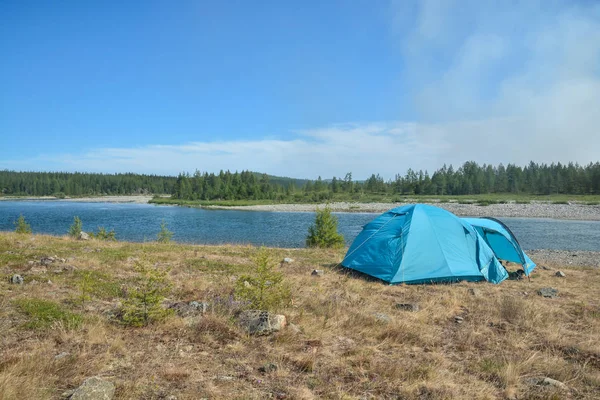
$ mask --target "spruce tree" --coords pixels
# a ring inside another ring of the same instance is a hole
[[[337,226],[338,222],[337,217],[331,214],[331,208],[327,204],[324,209],[319,209],[317,206],[315,223],[309,227],[309,233],[305,243],[309,247],[332,248],[339,248],[343,247],[345,243],[342,235],[338,233]]]

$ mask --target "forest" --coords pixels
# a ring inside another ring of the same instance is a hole
[[[496,166],[469,161],[457,168],[445,165],[434,172],[408,170],[403,174],[397,174],[393,179],[385,180],[378,174],[373,174],[366,180],[354,180],[351,171],[342,177],[327,179],[306,180],[271,176],[249,171],[235,172],[221,171],[217,174],[197,171],[193,174],[181,173],[178,177],[136,174],[105,174],[89,173],[0,171],[0,196],[49,196],[64,197],[143,194],[170,195],[172,199],[198,201],[224,200],[321,201],[343,198],[356,199],[365,194],[384,195],[430,195],[434,196],[459,195],[500,194],[507,193],[537,195],[566,194],[573,195],[600,195],[600,161],[583,166],[576,163],[539,164],[532,162],[523,167],[512,164]]]

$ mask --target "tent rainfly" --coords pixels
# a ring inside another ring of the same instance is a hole
[[[510,230],[499,221],[490,219],[478,219],[472,224],[469,219],[462,219],[447,211],[437,207],[423,204],[413,204],[389,210],[365,225],[362,231],[353,242],[341,264],[345,267],[359,271],[393,284],[404,283],[425,283],[454,282],[462,280],[475,281],[486,280],[493,283],[499,283],[508,277],[508,273],[500,263],[498,258],[521,263],[527,275],[536,266],[524,253]]]

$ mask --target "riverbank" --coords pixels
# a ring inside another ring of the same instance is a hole
[[[600,269],[580,268],[578,263],[559,266],[567,277],[555,277],[556,269],[536,268],[530,280],[508,280],[498,284],[465,282],[449,285],[388,285],[356,276],[336,267],[345,251],[309,249],[267,249],[272,264],[290,290],[292,300],[271,310],[286,317],[287,326],[267,336],[249,335],[237,317],[243,304],[233,291],[240,276],[255,273],[255,246],[199,246],[172,244],[83,241],[41,235],[25,236],[0,232],[0,289],[4,295],[0,304],[0,398],[58,399],[93,376],[102,382],[119,399],[160,398],[244,398],[253,399],[378,398],[433,399],[456,398],[485,399],[526,398],[595,398],[600,380],[600,348],[596,337],[600,327]],[[134,295],[140,278],[140,266],[166,272],[169,285],[162,305],[176,311],[164,320],[135,328],[120,323],[119,307]],[[559,296],[551,300],[536,293],[544,287],[556,288]],[[533,261],[542,264],[549,253],[532,254]],[[18,273],[23,279],[23,284],[11,284],[8,279]],[[416,305],[410,312],[396,304]],[[288,264],[278,264],[285,256],[294,260]],[[310,274],[315,269],[323,270],[320,276]]]
[[[482,205],[474,204],[463,204],[456,202],[432,202],[428,203],[445,209],[459,216],[481,216],[504,217],[533,218],[546,218],[576,220],[586,220],[595,221],[600,220],[600,205],[589,205],[578,203],[557,204],[545,202],[532,201],[527,204],[510,203]],[[229,209],[253,211],[296,212],[314,212],[317,207],[322,208],[327,204],[275,204],[271,205],[225,206],[205,206],[201,208],[212,209]],[[336,202],[328,204],[334,212],[347,212],[380,213],[410,203],[359,203]]]

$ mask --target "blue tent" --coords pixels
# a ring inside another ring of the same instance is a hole
[[[418,283],[455,282],[461,280],[477,281],[486,280],[498,284],[509,276],[495,255],[493,251],[473,226],[449,212],[437,207],[421,204],[415,204],[396,208],[384,213],[366,225],[354,241],[341,264],[346,267],[372,276],[393,284],[402,283]]]
[[[493,251],[497,258],[503,260],[521,264],[526,275],[529,275],[536,265],[524,252],[511,230],[502,222],[493,218],[485,217],[483,218],[461,218],[465,221],[472,225]]]

